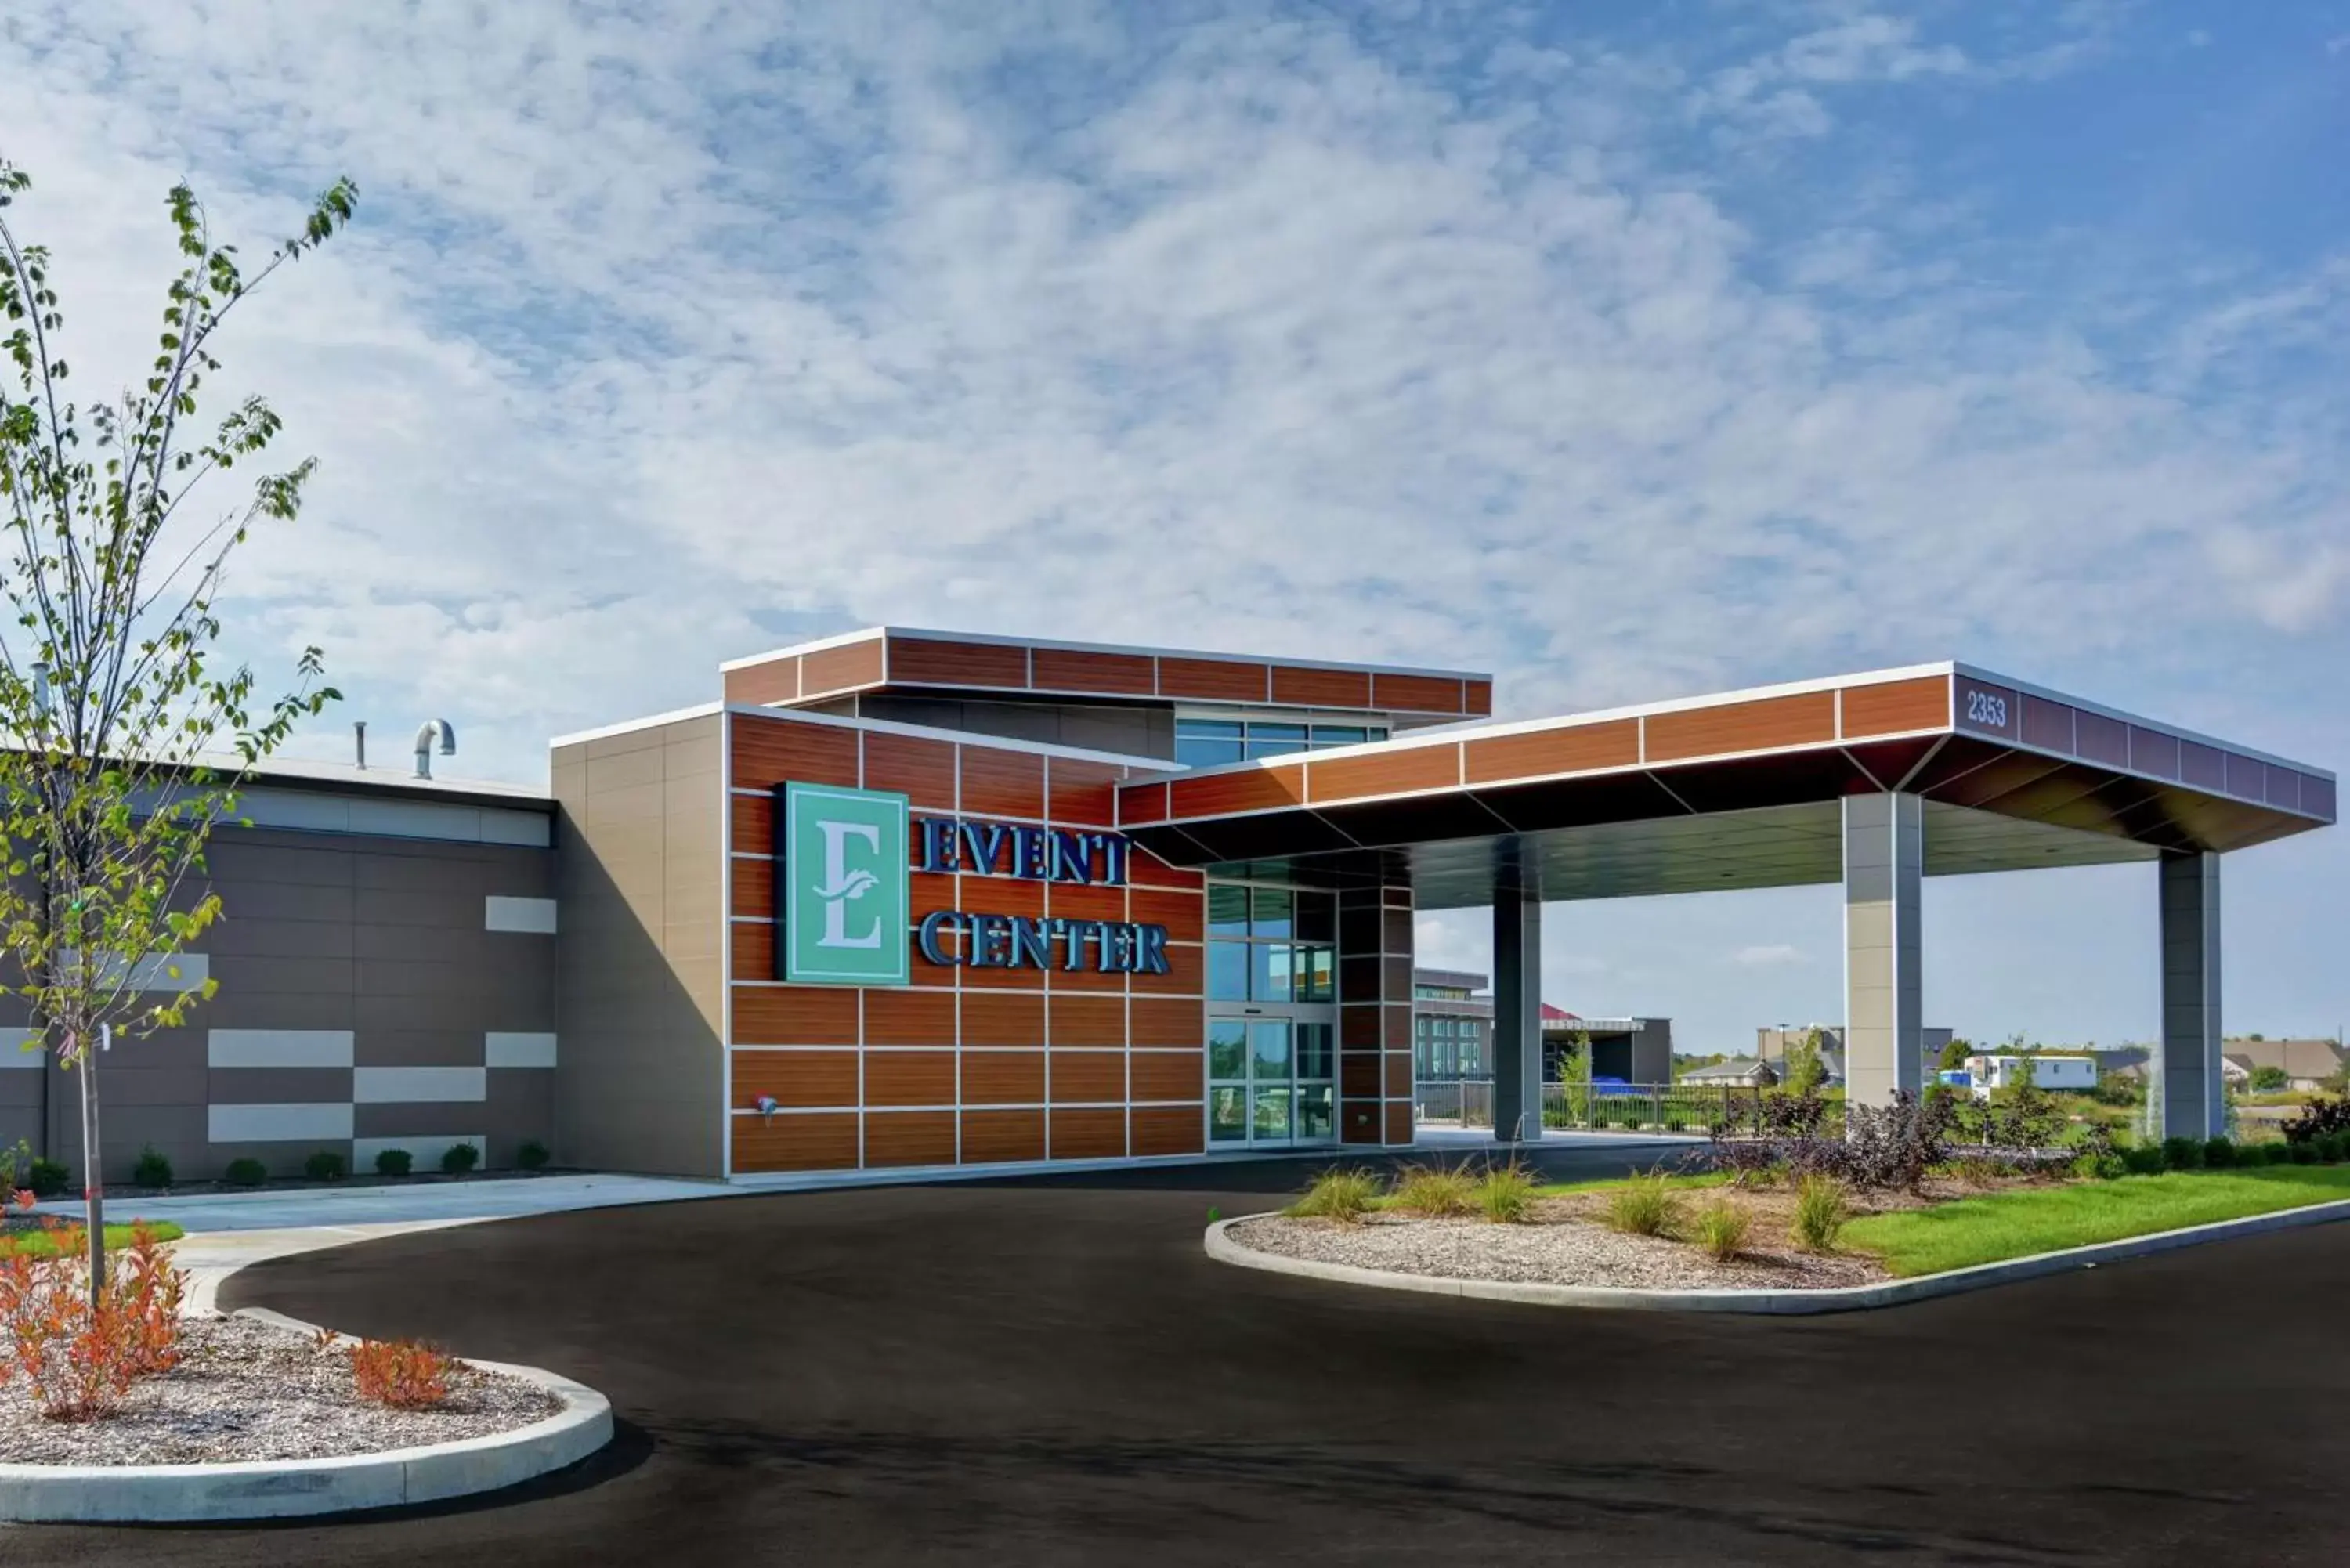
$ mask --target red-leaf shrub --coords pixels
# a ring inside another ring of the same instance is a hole
[[[16,1252],[0,1259],[0,1384],[22,1376],[41,1415],[49,1419],[86,1421],[108,1417],[139,1378],[169,1371],[179,1361],[180,1309],[187,1275],[169,1263],[169,1251],[140,1227],[120,1267],[112,1268],[95,1310],[88,1301],[86,1230],[59,1224],[48,1231],[57,1251],[47,1257]]]
[[[361,1340],[348,1354],[358,1392],[362,1399],[400,1407],[432,1407],[445,1402],[450,1393],[449,1378],[455,1358],[428,1345],[413,1340],[390,1341]]]

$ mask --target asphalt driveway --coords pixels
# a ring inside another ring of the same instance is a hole
[[[1228,1215],[1267,1207],[1295,1166],[795,1194],[546,1216],[420,1234],[255,1266],[229,1282],[225,1304],[260,1303],[356,1333],[427,1334],[467,1354],[549,1366],[608,1391],[627,1425],[608,1455],[496,1501],[348,1523],[248,1530],[0,1529],[0,1563],[55,1564],[697,1564],[706,1563],[997,1564],[1595,1563],[2336,1563],[2350,1556],[2350,1370],[2341,1304],[2350,1301],[2350,1224],[2285,1232],[1876,1314],[1793,1321],[1563,1311],[1349,1289],[1211,1264],[1198,1239],[1211,1205]]]

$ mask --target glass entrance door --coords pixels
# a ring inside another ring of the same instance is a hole
[[[1209,1028],[1209,1127],[1211,1147],[1292,1147],[1333,1142],[1336,1135],[1334,1024],[1319,1018],[1259,1016],[1211,1018]]]

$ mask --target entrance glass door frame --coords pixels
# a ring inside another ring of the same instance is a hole
[[[1336,1145],[1336,1040],[1338,1011],[1335,1003],[1227,1003],[1211,1012],[1205,1136],[1209,1149],[1314,1147]],[[1271,1023],[1284,1026],[1286,1071],[1276,1076],[1260,1076],[1259,1029]],[[1239,1077],[1218,1072],[1217,1025],[1241,1025]],[[1231,1120],[1218,1112],[1238,1108],[1243,1127],[1242,1137],[1217,1136],[1220,1123],[1229,1128]],[[1276,1116],[1267,1113],[1274,1104],[1284,1107]]]

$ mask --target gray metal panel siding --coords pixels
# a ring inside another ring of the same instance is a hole
[[[216,831],[207,862],[224,915],[194,945],[209,956],[219,993],[191,1007],[188,1026],[142,1040],[121,1039],[99,1064],[108,1179],[123,1181],[144,1146],[156,1147],[182,1179],[210,1178],[240,1154],[260,1158],[276,1174],[293,1175],[319,1147],[350,1157],[350,1143],[209,1144],[206,1106],[349,1103],[352,1070],[312,1067],[207,1067],[210,1030],[354,1030],[353,1058],[359,1066],[482,1066],[486,1031],[556,1031],[556,938],[484,930],[486,896],[548,898],[555,885],[550,847],[225,827]],[[48,1105],[47,1150],[78,1168],[78,1084],[52,1064],[47,1071]],[[492,1166],[510,1163],[520,1140],[554,1141],[546,1097],[519,1096],[486,1154]],[[490,1121],[478,1103],[401,1107],[430,1116],[422,1131],[479,1137]]]

